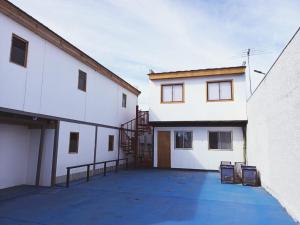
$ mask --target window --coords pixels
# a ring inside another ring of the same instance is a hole
[[[69,153],[78,153],[79,139],[79,133],[77,132],[72,132],[70,133],[69,148]]]
[[[127,95],[123,93],[122,98],[122,107],[125,108],[126,108],[127,100]]]
[[[21,66],[26,67],[27,63],[28,44],[28,41],[25,40],[13,34],[12,38],[11,49],[10,57],[10,61]]]
[[[232,82],[231,80],[229,81],[223,81],[211,82],[207,82],[207,101],[220,101],[229,100],[233,100],[233,95]]]
[[[225,132],[209,132],[209,149],[226,150],[232,150],[232,133],[231,131],[227,131]]]
[[[82,90],[82,91],[86,92],[86,84],[87,74],[84,72],[80,70],[79,69],[78,84],[78,89]]]
[[[109,151],[113,151],[114,149],[114,135],[109,135],[108,152]]]
[[[161,102],[164,103],[177,103],[184,102],[184,95],[183,88],[184,90],[183,84],[169,84],[167,85],[162,85],[161,88]]]
[[[175,148],[178,149],[191,149],[192,147],[192,132],[182,131],[179,131],[175,132]]]

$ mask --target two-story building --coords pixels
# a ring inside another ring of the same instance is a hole
[[[23,184],[50,185],[62,180],[66,173],[66,167],[75,165],[116,159],[123,156],[119,148],[119,139],[120,125],[134,118],[136,114],[137,97],[141,93],[137,89],[90,57],[79,49],[8,1],[1,0],[0,9],[0,189]],[[81,168],[72,172],[79,173],[86,168]]]
[[[163,168],[173,168],[217,170],[221,161],[232,161],[236,162],[245,161],[245,136],[247,120],[246,111],[246,91],[245,68],[243,65],[238,67],[204,69],[185,71],[155,73],[153,72],[149,74],[151,98],[149,103],[150,107],[150,122],[154,129],[154,167]]]

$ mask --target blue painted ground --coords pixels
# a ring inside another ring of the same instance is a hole
[[[290,225],[296,224],[274,198],[261,188],[246,187],[238,185],[219,184],[219,173],[161,170],[130,170],[117,173],[111,173],[106,177],[99,176],[92,179],[89,183],[81,182],[72,183],[69,189],[60,187],[54,188],[37,188],[26,186],[0,191],[0,225],[133,225],[190,225],[194,224],[201,225]]]

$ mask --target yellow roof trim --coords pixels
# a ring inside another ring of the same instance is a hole
[[[244,66],[241,66],[237,67],[231,67],[215,68],[201,69],[197,70],[181,71],[168,72],[156,73],[152,73],[148,74],[150,80],[174,79],[179,78],[186,78],[201,77],[216,76],[237,75],[244,75],[246,67]]]

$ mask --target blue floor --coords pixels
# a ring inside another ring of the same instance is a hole
[[[274,198],[261,188],[246,187],[239,185],[219,184],[219,173],[161,170],[130,170],[117,173],[111,173],[106,177],[99,176],[93,178],[89,183],[81,182],[72,183],[69,189],[60,187],[54,188],[37,188],[25,186],[0,191],[0,225],[132,225],[165,225],[170,224],[179,225],[188,225],[192,224],[203,225],[290,225],[296,224]]]

